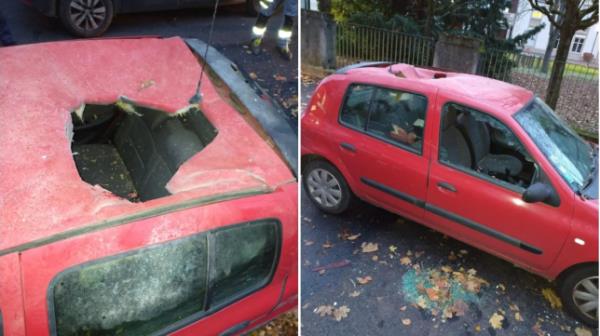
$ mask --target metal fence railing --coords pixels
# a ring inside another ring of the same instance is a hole
[[[340,67],[362,61],[386,61],[402,63],[407,63],[422,66],[430,66],[433,60],[434,40],[430,38],[384,29],[355,24],[341,24],[336,27],[336,65]]]
[[[388,61],[398,63],[404,63],[420,66],[432,66],[435,44],[434,39],[426,37],[362,25],[345,23],[336,26],[336,67],[341,67],[363,61]],[[559,100],[555,111],[571,125],[579,130],[587,133],[598,134],[598,68],[589,66],[569,63],[566,67],[562,82]],[[477,74],[515,84],[530,90],[543,99],[547,88],[554,61],[550,61],[547,71],[542,71],[542,56],[524,54],[512,51],[488,49],[480,53]]]
[[[598,95],[599,75],[598,68],[585,65],[566,63],[559,98],[555,111],[570,124],[578,129],[591,133],[598,133]],[[555,63],[551,59],[545,72],[543,69],[543,57],[536,55],[531,55],[501,50],[488,50],[480,54],[477,74],[508,82],[529,89],[544,100],[552,69]]]

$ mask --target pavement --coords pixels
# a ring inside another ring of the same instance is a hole
[[[404,218],[362,202],[342,215],[333,216],[322,213],[313,205],[302,187],[301,196],[301,335],[461,335],[579,335],[598,335],[598,331],[587,328],[557,307],[552,307],[554,284],[505,261]],[[450,299],[464,303],[444,317],[443,296],[437,297],[438,293],[419,286],[434,278],[443,278],[442,285],[449,284],[452,289]],[[303,77],[301,105],[305,106],[317,82]],[[472,292],[456,290],[461,283],[472,286]],[[416,299],[420,295],[426,298],[422,302]],[[424,275],[420,281],[416,274]]]
[[[288,122],[295,127],[297,120],[297,49],[296,45],[297,37],[293,37],[291,45],[295,57],[290,61],[284,61],[275,50],[277,30],[283,19],[280,13],[270,19],[263,45],[263,52],[258,56],[252,55],[246,45],[250,38],[250,32],[256,18],[247,16],[243,6],[224,6],[219,8],[213,34],[212,45],[218,50],[234,62],[263,88],[283,107],[283,111]],[[208,42],[209,29],[212,17],[212,8],[156,12],[119,15],[115,17],[111,26],[104,37],[134,36],[146,35],[167,37],[176,36],[191,38],[198,38]],[[15,39],[21,44],[74,39],[62,26],[59,19],[46,17],[18,0],[2,0],[0,4],[0,9],[5,16]]]

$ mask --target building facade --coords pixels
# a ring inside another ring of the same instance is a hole
[[[511,38],[522,34],[528,30],[544,23],[544,28],[529,40],[526,43],[523,49],[525,53],[543,55],[549,42],[551,24],[545,15],[538,11],[531,8],[530,3],[526,0],[513,0],[513,5],[511,11],[507,16],[509,23],[511,26],[508,33]],[[570,44],[568,62],[598,66],[599,38],[599,24],[597,23],[585,30],[577,31]],[[554,42],[554,50],[552,55],[554,56],[559,41]]]

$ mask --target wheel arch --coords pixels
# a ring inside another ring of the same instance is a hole
[[[588,261],[590,262],[583,262],[575,264],[561,271],[555,279],[555,282],[560,286],[561,283],[568,274],[579,269],[587,267],[594,267],[598,268],[598,262]]]
[[[353,182],[349,177],[346,171],[345,167],[341,167],[333,161],[322,155],[313,153],[309,153],[311,154],[306,154],[302,155],[301,160],[301,173],[303,176],[305,167],[311,162],[319,160],[324,161],[328,163],[337,169],[345,180],[351,192],[356,195],[354,187]]]
[[[46,15],[54,17],[58,17],[59,13],[60,0],[53,0],[53,2],[47,2],[49,3],[48,12],[44,12]],[[112,1],[113,7],[113,15],[115,15],[120,12],[121,12],[122,4],[122,0],[109,0]]]

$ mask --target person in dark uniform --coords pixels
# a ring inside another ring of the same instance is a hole
[[[16,43],[9,29],[7,21],[2,12],[1,10],[0,12],[0,43],[4,46],[8,46],[15,45]]]
[[[292,54],[289,47],[289,43],[292,36],[292,31],[294,24],[294,19],[297,15],[297,0],[260,0],[261,11],[258,16],[255,24],[252,29],[252,39],[250,43],[250,48],[255,55],[259,54],[261,50],[261,46],[264,35],[266,31],[266,27],[269,19],[278,7],[283,3],[284,9],[284,21],[278,32],[278,36],[277,49],[282,56],[287,60],[292,60]]]

